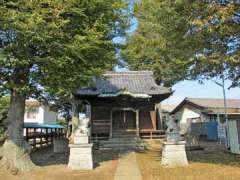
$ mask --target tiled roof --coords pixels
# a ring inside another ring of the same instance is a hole
[[[161,104],[161,108],[163,112],[168,112],[168,113],[172,111],[176,106],[177,105],[175,105]]]
[[[95,87],[89,88],[84,88],[80,89],[75,93],[78,95],[94,95],[111,94],[115,94],[122,91],[126,91],[133,94],[142,94],[153,95],[166,94],[171,93],[171,89],[163,87],[156,84],[155,80],[151,71],[138,71],[116,72],[111,72],[111,71],[104,74],[103,73],[103,78],[99,78],[95,80]]]
[[[186,100],[195,104],[202,107],[209,108],[224,108],[224,101],[223,99],[219,99],[203,98],[204,99],[198,98],[186,98]],[[230,108],[240,108],[240,99],[227,99],[227,107]]]
[[[177,112],[179,110],[186,104],[190,104],[199,108],[205,109],[224,108],[224,100],[222,99],[204,98],[185,98],[171,113],[173,114]],[[228,109],[231,108],[240,108],[240,99],[227,99],[226,104]]]

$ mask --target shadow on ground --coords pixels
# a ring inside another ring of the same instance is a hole
[[[205,142],[200,142],[200,146],[202,147],[202,150],[198,150],[186,151],[188,160],[191,163],[201,163],[216,164],[223,165],[236,166],[240,166],[240,155],[233,154],[229,152],[221,145],[217,144],[217,142],[209,142],[203,141]],[[161,141],[155,141],[157,140],[153,141],[149,141],[148,143],[151,144],[151,148],[147,150],[143,151],[139,151],[138,153],[142,154],[146,154],[151,160],[151,157],[155,161],[159,163],[161,162],[161,153],[162,155],[161,146]]]
[[[40,166],[57,165],[63,164],[67,165],[69,156],[69,153],[54,153],[53,151],[53,147],[51,146],[47,147],[46,147],[39,149],[38,149],[32,152],[30,156],[32,161],[37,165]]]
[[[189,161],[192,162],[206,163],[217,164],[235,166],[240,166],[240,156],[238,155],[232,154],[228,152],[224,151],[214,151],[208,152],[210,151],[206,151],[202,150],[204,151],[191,151],[187,152],[187,156]]]
[[[119,155],[120,151],[116,150],[94,150],[93,152],[94,166],[95,168],[99,166],[100,166],[100,164],[105,162],[119,159]]]
[[[225,165],[236,166],[240,166],[240,156],[236,154],[231,153],[226,149],[224,145],[218,144],[218,142],[208,141],[201,141],[200,144],[201,147],[203,147],[203,150],[191,151],[187,151],[187,156],[189,161],[192,162],[206,163],[215,164]]]
[[[53,147],[51,146],[40,149],[38,149],[31,153],[31,158],[34,163],[39,166],[59,165],[68,165],[69,153],[54,153],[53,151]],[[116,160],[119,158],[119,152],[117,149],[116,151],[110,150],[94,150],[93,153],[94,167],[96,167],[100,166],[101,163],[109,161]]]

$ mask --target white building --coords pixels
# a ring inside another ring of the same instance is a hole
[[[223,99],[200,98],[199,98],[186,98],[171,112],[175,117],[175,118],[179,120],[182,133],[186,133],[192,123],[205,122],[210,122],[214,121],[219,123],[219,125],[224,124],[225,119],[224,114],[224,103]],[[227,113],[230,119],[235,117],[239,117],[240,113],[240,99],[228,99],[227,102]]]
[[[25,107],[24,123],[31,123],[48,124],[56,124],[57,116],[57,112],[51,108],[50,107],[50,106],[43,104],[35,100],[26,100]]]

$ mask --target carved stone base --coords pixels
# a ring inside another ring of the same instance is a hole
[[[162,154],[162,159],[161,163],[162,165],[171,167],[174,166],[184,166],[188,165],[187,157],[186,155],[185,146],[186,142],[184,141],[180,141],[176,142],[165,142],[163,143]]]
[[[74,136],[74,144],[88,144],[89,142],[89,137],[86,135],[80,135],[82,134],[78,135],[78,134]]]
[[[71,144],[69,145],[70,149],[70,153],[68,167],[69,167],[74,170],[92,170],[93,168],[92,148],[93,145],[91,144]]]

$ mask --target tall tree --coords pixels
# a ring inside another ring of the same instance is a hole
[[[27,97],[44,98],[54,95],[70,94],[73,90],[81,85],[88,85],[90,78],[93,74],[100,74],[103,70],[111,68],[115,61],[115,46],[112,42],[112,38],[118,33],[122,33],[126,22],[122,10],[125,6],[122,0],[71,0],[67,1],[61,0],[4,0],[0,2],[0,93],[4,94],[7,93],[11,94],[8,116],[7,139],[4,144],[4,152],[2,160],[2,164],[8,168],[19,170],[29,170],[33,165],[28,155],[29,149],[23,138],[23,123],[25,107],[25,100]]]
[[[239,61],[238,57],[239,35],[239,13],[240,7],[238,1],[230,1],[214,0],[208,1],[202,0],[198,1],[186,0],[165,0],[161,1],[143,0],[135,3],[135,14],[139,24],[138,29],[133,35],[129,37],[129,41],[123,54],[129,64],[130,68],[137,69],[150,69],[154,71],[159,81],[168,84],[172,84],[182,79],[205,79],[222,76],[223,71],[228,78],[233,80],[235,84],[239,82]]]
[[[174,1],[166,0],[161,1],[143,0],[135,3],[134,14],[138,22],[138,28],[133,34],[129,36],[127,45],[123,51],[123,56],[129,64],[130,69],[146,69],[153,70],[155,76],[159,82],[169,86],[185,77],[187,63],[186,59],[189,59],[192,47],[188,45],[190,44],[190,40],[185,38],[184,35],[188,28],[187,19],[188,21],[188,12],[185,12],[184,4],[178,3],[176,5]]]

